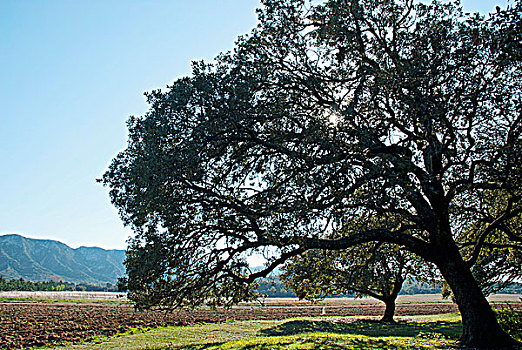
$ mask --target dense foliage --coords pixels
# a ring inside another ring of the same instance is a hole
[[[522,118],[521,2],[488,18],[463,13],[458,4],[434,2],[428,5],[407,0],[330,0],[318,3],[301,0],[265,0],[259,14],[259,25],[249,35],[239,39],[233,52],[221,54],[213,63],[195,62],[192,76],[178,79],[167,90],[148,93],[149,113],[128,119],[129,137],[128,147],[115,157],[102,180],[122,218],[136,233],[129,246],[126,263],[129,294],[139,307],[198,305],[203,303],[228,304],[256,297],[250,282],[267,275],[286,260],[312,249],[341,250],[374,241],[396,244],[436,265],[455,296],[463,321],[463,343],[477,347],[502,347],[514,341],[502,331],[470,268],[490,254],[489,250],[521,249]],[[245,258],[254,251],[264,253],[268,260],[265,270],[252,272]],[[383,218],[377,227],[354,226],[353,217]]]
[[[317,250],[310,250],[300,255],[287,260],[283,268],[282,278],[289,287],[300,298],[314,301],[328,296],[352,293],[357,297],[370,296],[384,302],[386,306],[382,322],[393,322],[396,300],[402,289],[404,282],[409,281],[424,282],[435,286],[441,282],[434,266],[424,261],[417,256],[394,245],[378,242],[370,242],[339,251]],[[374,217],[359,217],[355,216],[351,218],[352,225],[365,230],[379,227],[386,216]]]
[[[279,275],[272,275],[267,277],[258,279],[256,282],[257,284],[256,291],[260,297],[279,297],[292,298],[296,297],[295,293],[289,288],[284,284]]]
[[[485,296],[495,293],[504,292],[510,288],[514,288],[517,284],[513,281],[520,281],[522,276],[522,251],[515,249],[493,249],[489,248],[484,250],[481,257],[473,267],[472,272]]]
[[[0,276],[0,291],[62,291],[66,289],[66,285],[62,282],[47,281],[37,282],[27,281],[22,278],[6,280],[3,276]]]
[[[522,312],[518,311],[510,310],[497,310],[496,312],[499,322],[503,329],[511,335],[518,340],[522,341]]]
[[[384,302],[386,307],[382,320],[384,322],[393,322],[396,300],[406,281],[413,281],[431,283],[435,285],[440,281],[433,266],[428,264],[412,254],[403,250],[399,247],[381,243],[369,243],[339,251],[311,250],[304,253],[287,261],[283,268],[282,278],[289,287],[301,299],[318,300],[328,296],[352,293],[357,297],[370,296]]]

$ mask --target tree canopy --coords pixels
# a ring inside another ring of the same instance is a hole
[[[385,303],[386,308],[381,322],[393,322],[396,300],[405,282],[425,282],[434,284],[438,282],[435,271],[430,266],[414,255],[393,245],[371,242],[339,251],[311,250],[289,260],[285,263],[281,277],[285,283],[294,291],[297,297],[315,302],[329,296],[354,293],[356,297],[370,296]]]
[[[463,343],[479,347],[503,346],[514,342],[501,330],[470,269],[486,248],[520,248],[522,137],[521,2],[487,17],[465,14],[458,5],[447,3],[415,4],[409,0],[328,0],[317,4],[302,0],[265,0],[258,13],[260,23],[249,35],[239,38],[233,51],[221,54],[212,62],[194,62],[192,75],[175,81],[167,89],[148,92],[149,113],[128,120],[129,138],[127,148],[116,156],[102,179],[122,218],[136,233],[129,243],[126,262],[130,297],[141,307],[232,303],[254,297],[250,283],[290,258],[312,249],[341,250],[372,241],[394,243],[436,265],[454,294],[463,319]],[[254,251],[264,252],[268,260],[265,270],[251,272],[245,258]],[[352,217],[385,217],[377,228],[354,225]]]
[[[352,293],[357,297],[371,296],[385,303],[386,308],[381,322],[393,322],[396,300],[405,282],[410,282],[432,284],[440,284],[440,277],[432,264],[427,263],[415,255],[402,249],[398,246],[380,242],[369,242],[342,250],[331,251],[314,249],[286,261],[282,269],[283,273],[280,277],[299,298],[314,301],[320,300],[328,296]],[[363,217],[351,217],[353,226],[367,230],[381,226],[385,217]]]

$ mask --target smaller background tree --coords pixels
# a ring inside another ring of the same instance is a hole
[[[285,264],[281,278],[290,289],[301,299],[306,299],[314,302],[325,297],[353,293],[358,297],[370,296],[384,302],[386,306],[381,322],[393,322],[397,297],[405,281],[437,283],[436,270],[411,253],[401,250],[396,246],[384,243],[370,243],[342,251],[312,250],[292,259]]]

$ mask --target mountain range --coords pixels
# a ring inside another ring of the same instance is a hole
[[[46,281],[50,280],[101,285],[107,283],[116,283],[118,278],[124,275],[125,271],[123,264],[125,256],[125,250],[107,250],[96,247],[81,247],[74,249],[59,241],[27,238],[16,234],[0,235],[0,274],[6,279],[16,279],[21,278],[32,281]]]

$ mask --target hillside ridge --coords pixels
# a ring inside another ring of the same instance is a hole
[[[92,247],[82,246],[74,249],[59,241],[48,239],[38,239],[28,238],[18,234],[0,235],[0,275],[7,279],[16,279],[21,278],[32,281],[38,281],[59,280],[76,283],[102,284],[109,283],[116,283],[118,278],[124,275],[125,270],[123,264],[126,251],[114,249],[108,250],[98,247]]]

